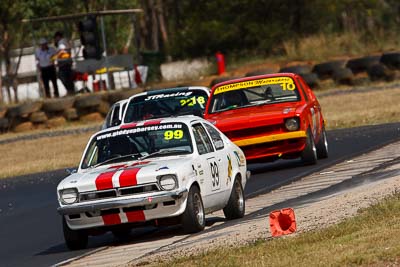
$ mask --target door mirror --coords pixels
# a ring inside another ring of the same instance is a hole
[[[65,170],[69,175],[73,174],[77,172],[77,168],[66,168]]]

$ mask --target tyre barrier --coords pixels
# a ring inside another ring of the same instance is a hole
[[[346,67],[347,68],[349,68],[353,73],[354,74],[367,71],[371,66],[380,62],[381,56],[365,56],[367,57],[363,57],[351,59],[347,62]]]
[[[318,88],[320,83],[319,84],[319,79],[317,75],[318,74],[312,73],[306,73],[308,74],[303,74],[301,75],[306,83],[312,88]]]
[[[5,117],[1,118],[0,119],[0,131],[2,131],[7,130],[7,129],[9,126],[9,122],[8,118],[3,118]]]
[[[347,68],[338,68],[340,69],[335,69],[333,73],[333,79],[336,83],[341,84],[352,85],[354,75],[351,69]]]
[[[29,119],[32,123],[43,123],[47,121],[48,119],[48,118],[45,112],[41,111],[37,111],[30,114]]]
[[[383,64],[382,63],[378,63],[373,65],[367,70],[367,72],[369,77],[371,81],[376,81],[381,80],[390,81],[394,80],[395,76],[395,73]]]
[[[256,76],[260,75],[276,73],[277,72],[273,69],[269,68],[265,68],[263,69],[259,69],[252,71],[246,73],[245,76],[246,77]]]
[[[270,232],[273,237],[276,237],[293,233],[297,230],[297,226],[296,223],[294,210],[291,208],[286,208],[284,209],[272,211],[269,215]]]
[[[74,108],[69,108],[65,110],[64,111],[63,113],[63,117],[67,118],[66,119],[66,120],[71,121],[78,120],[79,118],[79,116],[77,110]]]
[[[295,66],[290,66],[281,68],[279,71],[281,73],[295,73],[301,75],[307,74],[311,73],[312,67],[308,65],[293,65]]]
[[[0,105],[0,133],[4,133],[8,131],[21,132],[29,131],[33,129],[43,129],[57,127],[64,125],[68,121],[74,121],[79,120],[87,122],[92,121],[98,122],[103,120],[112,104],[119,100],[127,98],[133,95],[144,91],[142,88],[133,89],[109,92],[103,92],[51,99],[47,99],[40,101],[29,101],[17,105],[7,106]]]
[[[337,60],[333,61],[330,61],[317,64],[313,66],[312,72],[317,74],[319,79],[324,79],[331,78],[333,74],[336,69],[344,68],[346,64],[347,60]]]
[[[391,69],[395,69],[399,70],[400,68],[400,52],[387,52],[389,53],[384,53],[381,57],[380,62],[382,63],[386,66]]]
[[[0,118],[4,118],[7,112],[7,108],[4,106],[0,106]]]
[[[213,79],[210,83],[210,87],[212,87],[217,84],[220,83],[231,80],[239,78],[240,77],[220,77]]]
[[[65,98],[48,99],[44,100],[43,103],[43,111],[48,112],[46,113],[51,113],[55,112],[55,113],[63,111],[72,107],[73,107],[75,101],[75,97],[63,97]]]

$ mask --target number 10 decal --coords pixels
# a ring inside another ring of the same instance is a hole
[[[211,161],[209,162],[211,171],[212,185],[212,191],[220,189],[220,181],[218,165],[215,161]]]

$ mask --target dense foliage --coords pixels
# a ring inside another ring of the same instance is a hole
[[[247,0],[227,0],[198,1],[194,0],[182,1],[169,0],[167,5],[169,14],[168,20],[170,32],[173,37],[172,54],[176,56],[198,56],[212,53],[218,50],[233,51],[255,50],[268,54],[281,52],[281,45],[284,41],[319,33],[338,33],[348,31],[355,31],[369,34],[379,31],[398,31],[400,20],[400,2],[395,0],[334,0],[330,1],[320,0],[261,0],[257,1]]]

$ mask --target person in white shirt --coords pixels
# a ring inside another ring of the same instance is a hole
[[[52,58],[57,54],[55,48],[48,46],[48,42],[44,37],[39,40],[40,49],[39,47],[35,52],[35,56],[37,64],[38,70],[40,71],[41,77],[45,91],[45,98],[51,98],[50,87],[50,80],[53,85],[54,97],[59,97],[59,93],[57,83],[57,75],[55,66]]]
[[[60,79],[65,87],[68,95],[73,95],[75,92],[74,80],[73,75],[72,66],[71,47],[67,39],[63,38],[63,33],[59,31],[55,33],[54,38],[55,44],[57,48],[57,55],[58,75]]]

